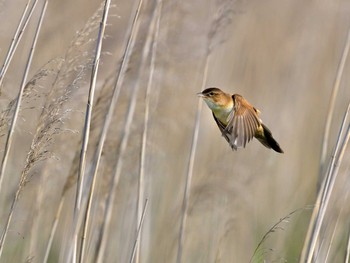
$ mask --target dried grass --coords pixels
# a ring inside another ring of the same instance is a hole
[[[8,218],[7,206],[12,205],[9,223],[0,227],[8,229],[1,262],[72,262],[72,234],[84,238],[79,261],[90,262],[249,262],[260,262],[274,260],[321,262],[349,262],[348,192],[349,150],[346,146],[350,134],[346,117],[339,134],[340,123],[349,99],[346,53],[346,38],[349,7],[344,1],[311,3],[270,0],[263,2],[216,0],[208,1],[147,1],[138,9],[139,1],[120,1],[108,17],[108,24],[101,51],[99,74],[90,80],[95,85],[93,104],[86,104],[89,87],[89,76],[93,67],[103,4],[78,1],[73,4],[66,2],[53,3],[49,19],[45,19],[40,47],[34,53],[33,66],[22,86],[21,103],[17,110],[18,120],[13,130],[14,137],[0,195],[3,205],[2,219]],[[211,85],[245,96],[261,110],[263,117],[286,147],[286,154],[281,158],[253,143],[244,150],[232,153],[225,143],[206,108],[203,112],[195,93]],[[27,20],[33,1],[18,2],[18,13],[9,15],[4,11],[14,5],[0,0],[1,12],[8,24],[0,29],[6,41],[0,38],[2,67],[1,73],[0,132],[2,149],[15,112],[18,99],[14,97],[15,80],[23,77],[15,72],[24,66],[21,54],[26,52],[35,14]],[[318,174],[324,174],[327,151],[332,147],[334,152],[317,202],[315,195]],[[80,174],[87,177],[77,184],[83,131],[86,135],[85,167],[80,164]],[[302,207],[315,203],[314,216],[310,220],[307,213],[295,213],[295,207]],[[81,190],[81,213],[74,215],[75,187]],[[91,123],[83,127],[84,114],[86,109]],[[72,28],[66,28],[63,20],[56,24],[61,16],[69,22]],[[305,239],[304,254],[301,258],[301,242]],[[47,60],[57,57],[57,49],[64,54],[62,58]],[[305,229],[310,225],[310,237],[305,237]],[[281,214],[286,216],[275,224],[275,218]],[[82,23],[83,28],[68,42]],[[326,125],[323,142],[322,133],[324,121]],[[62,32],[69,32],[69,37],[63,38]],[[330,101],[330,110],[323,108]],[[86,21],[89,12],[94,14]]]

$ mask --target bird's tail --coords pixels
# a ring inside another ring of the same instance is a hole
[[[261,124],[263,128],[264,134],[264,135],[260,137],[256,137],[265,147],[270,148],[271,148],[277,152],[281,153],[285,153],[284,152],[281,148],[277,141],[273,138],[271,131],[262,123]]]

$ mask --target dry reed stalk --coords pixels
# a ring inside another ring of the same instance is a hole
[[[128,43],[123,57],[125,58],[123,61],[118,73],[118,78],[114,87],[112,96],[112,100],[110,101],[108,111],[106,115],[100,137],[98,141],[98,145],[94,155],[92,169],[92,175],[87,180],[86,185],[89,186],[90,191],[89,192],[87,208],[85,212],[85,218],[83,222],[84,228],[82,238],[85,240],[88,228],[88,221],[90,217],[92,200],[93,200],[94,190],[97,177],[97,174],[100,161],[104,144],[111,121],[114,113],[114,109],[119,96],[120,91],[124,78],[125,73],[130,59],[130,51],[134,47],[134,42],[129,41],[134,38],[132,37],[136,32],[132,30],[131,34],[128,39]],[[81,224],[81,220],[78,219],[76,223],[78,226]]]
[[[63,89],[63,93],[58,98],[53,96],[62,89],[62,86],[58,85],[59,79],[62,77],[57,76],[54,82],[53,87],[49,96],[48,97],[48,101],[51,101],[43,109],[38,127],[32,142],[31,149],[28,155],[27,159],[26,166],[23,172],[24,174],[28,174],[30,170],[34,163],[44,158],[48,151],[45,148],[47,147],[46,143],[52,142],[54,135],[59,133],[60,129],[57,125],[62,123],[65,115],[70,112],[68,111],[60,112],[60,109],[67,100],[71,97],[73,89],[75,89],[83,77],[88,68],[89,67],[82,66],[77,73],[73,81]],[[75,182],[75,175],[78,170],[73,160],[73,165],[71,169],[74,169],[75,173],[73,176],[68,176],[66,183],[62,191],[62,195],[64,196],[66,192]],[[67,72],[63,72],[63,76],[65,76]],[[60,199],[60,204],[62,201]]]
[[[35,98],[35,96],[40,97],[42,93],[32,92],[37,85],[38,80],[49,75],[53,72],[57,75],[53,82],[49,95],[45,94],[47,102],[43,108],[37,128],[30,150],[27,155],[26,165],[22,173],[21,178],[25,178],[20,185],[21,190],[26,183],[30,171],[34,164],[47,158],[49,153],[47,148],[53,140],[53,136],[59,133],[63,118],[69,111],[60,111],[63,105],[77,88],[85,73],[90,67],[91,62],[89,56],[89,52],[82,50],[86,44],[91,43],[91,39],[85,40],[95,29],[98,24],[95,20],[98,16],[97,11],[88,21],[85,27],[77,33],[76,37],[65,54],[65,58],[61,60],[56,59],[50,61],[36,73],[29,82],[27,82],[23,92],[22,100],[22,104],[31,99]],[[13,108],[16,100],[13,100],[1,114],[0,124],[0,128],[3,129],[8,121],[10,113],[14,111]],[[72,82],[65,87],[63,86],[67,80],[73,78]],[[47,69],[50,64],[56,65],[55,69]]]
[[[136,251],[136,248],[138,241],[139,240],[142,227],[144,221],[145,215],[147,208],[148,203],[148,199],[146,199],[145,202],[143,209],[143,211],[141,215],[141,218],[138,225],[137,232],[135,240],[132,251],[131,258],[129,262],[132,263],[134,260],[135,255]]]
[[[111,120],[113,116],[113,113],[116,102],[118,99],[120,91],[129,62],[132,50],[134,46],[134,37],[135,33],[134,26],[135,22],[138,18],[139,8],[138,8],[135,15],[134,20],[128,30],[127,34],[127,41],[126,48],[124,52],[123,59],[117,75],[118,76],[114,86],[112,98],[109,105],[108,111],[105,118],[103,126],[98,143],[97,149],[93,158],[91,182],[89,177],[86,183],[89,190],[89,196],[94,193],[95,178],[97,174],[97,170],[100,160],[104,143]],[[75,219],[73,223],[73,233],[76,237],[83,221],[83,216],[89,216],[85,214],[90,212],[80,210],[78,215]],[[85,203],[88,202],[83,194],[81,202],[82,203],[81,207],[85,208]],[[67,258],[71,259],[72,254],[71,248]]]
[[[82,40],[91,34],[89,33],[95,29],[94,16],[88,22],[85,28],[80,31],[66,53],[65,58],[59,61],[58,70],[54,71],[56,76],[51,86],[51,90],[46,99],[47,103],[43,108],[41,113],[39,122],[29,151],[27,155],[26,165],[22,173],[21,177],[26,178],[34,164],[47,158],[48,152],[47,148],[52,142],[55,135],[59,133],[61,125],[65,116],[69,111],[60,111],[63,105],[77,88],[82,80],[91,63],[88,52],[81,52],[84,45],[90,41],[85,42]],[[46,66],[27,83],[23,95],[24,98],[29,97],[31,91],[40,78],[49,75],[50,71],[45,69]],[[63,86],[67,80],[73,78],[73,79],[67,86]],[[52,62],[57,64],[58,60],[51,60],[48,64]],[[21,188],[22,188],[28,179],[24,179]],[[79,53],[76,57],[75,53]]]
[[[104,217],[105,218],[102,226],[101,235],[101,239],[98,251],[97,262],[103,262],[103,258],[105,249],[107,242],[110,223],[111,222],[113,206],[117,187],[121,173],[122,168],[129,137],[130,133],[130,130],[135,110],[137,94],[137,86],[134,86],[133,92],[130,104],[128,111],[126,123],[124,127],[121,145],[120,148],[120,152],[115,169],[109,191],[107,200],[106,201],[106,211]]]
[[[162,10],[162,4],[163,4],[162,0],[158,0],[156,10],[156,18],[157,18],[155,31],[154,33],[151,54],[150,69],[148,81],[146,90],[145,103],[144,128],[143,129],[141,147],[140,165],[138,186],[137,209],[137,221],[140,224],[142,217],[142,204],[144,197],[144,190],[145,170],[145,166],[146,150],[148,133],[149,115],[150,98],[152,83],[153,85],[153,79],[155,67],[156,53],[158,45],[158,41],[160,26],[160,22]],[[136,251],[136,255],[135,262],[138,263],[140,259],[140,251],[142,236],[142,232],[140,232],[140,242],[137,243]]]
[[[350,31],[349,29],[346,42],[343,51],[341,59],[338,66],[337,75],[333,86],[331,98],[329,104],[329,106],[322,145],[320,164],[321,165],[320,172],[321,177],[319,177],[322,181],[322,185],[320,186],[314,210],[311,217],[310,222],[302,252],[301,259],[305,261],[305,259],[307,252],[307,243],[311,241],[311,236],[313,233],[313,229],[320,206],[321,200],[321,192],[324,187],[327,187],[326,180],[323,176],[324,173],[329,175],[329,171],[325,172],[325,162],[328,145],[329,140],[330,126],[333,118],[333,114],[335,105],[335,101],[337,96],[341,81],[344,69],[348,55],[350,47]],[[340,139],[339,134],[337,146]],[[334,160],[334,154],[331,159]]]
[[[66,197],[65,194],[63,194],[60,200],[59,205],[56,212],[51,229],[49,237],[44,256],[43,263],[47,263],[49,256],[51,248],[53,241],[54,236],[56,232],[59,220],[65,200]]]
[[[100,117],[101,119],[100,114],[105,111],[105,104],[107,104],[109,100],[109,83],[111,79],[109,76],[104,84],[97,100],[96,101],[92,117],[91,128],[90,133],[94,133],[101,124],[97,122]],[[78,172],[79,167],[80,151],[77,151],[73,160],[71,170],[67,179],[66,184],[61,195],[62,199],[66,194],[67,190],[73,186],[76,182],[76,175]],[[78,217],[76,222],[73,222],[73,227],[78,231],[81,225],[82,217],[83,213],[80,213]],[[82,206],[84,209],[86,201],[86,197],[83,196],[82,201]],[[86,185],[90,185],[91,179],[89,176],[86,181]],[[96,138],[93,144],[97,143],[100,138]],[[70,250],[68,257],[71,258],[72,251]],[[81,145],[81,142],[78,144]]]
[[[75,206],[75,217],[79,213],[84,182],[84,178],[86,159],[87,145],[88,147],[91,122],[93,104],[96,85],[97,76],[99,65],[101,53],[104,34],[107,21],[110,4],[111,0],[106,0],[105,3],[101,21],[97,40],[95,57],[92,70],[91,77],[89,93],[87,105],[85,123],[83,133],[83,139],[81,153],[80,157],[78,177],[77,184],[77,190]],[[83,260],[85,249],[85,235],[83,234],[81,242],[81,248],[78,262],[83,262]],[[73,259],[75,258],[76,252],[73,251]],[[77,249],[77,244],[75,244],[73,248]],[[75,240],[77,241],[77,237]]]
[[[29,54],[28,59],[22,80],[19,92],[16,100],[16,104],[9,131],[8,132],[3,155],[1,163],[0,176],[0,193],[2,187],[3,179],[6,168],[10,150],[11,148],[14,130],[17,120],[21,104],[21,102],[27,79],[32,59],[34,52],[34,48],[36,44],[37,38],[35,37]],[[33,5],[20,33],[18,34],[17,39],[18,39],[15,43],[12,49],[10,47],[8,56],[5,61],[5,62],[1,71],[0,80],[0,87],[3,77],[6,72],[10,62],[17,47],[20,39],[21,39],[22,33],[26,27],[35,7],[37,0]],[[21,19],[23,19],[24,12]],[[39,33],[38,29],[36,34]],[[40,23],[39,27],[42,25]],[[0,251],[1,253],[1,246]],[[16,31],[17,32],[18,28]]]
[[[91,121],[92,111],[96,86],[97,75],[98,71],[101,53],[102,45],[106,24],[110,4],[110,0],[106,0],[100,27],[98,34],[96,47],[95,56],[92,68],[91,78],[87,104],[86,107],[86,111],[85,122],[83,132],[83,136],[79,167],[77,186],[77,195],[75,203],[75,211],[79,211],[80,209],[82,192],[84,180],[84,176],[86,160],[86,156],[87,148],[89,141],[89,137]]]
[[[23,104],[28,103],[31,101],[35,101],[36,97],[40,98],[43,97],[49,102],[55,90],[54,84],[62,65],[63,60],[59,59],[55,59],[50,61],[41,68],[32,78],[26,85],[23,96]],[[40,224],[39,216],[42,212],[42,206],[45,199],[44,197],[46,188],[45,181],[50,174],[50,166],[46,166],[46,168],[40,174],[40,181],[37,185],[38,190],[35,196],[35,200],[33,203],[33,207],[31,211],[32,216],[29,217],[26,223],[28,227],[30,233],[28,234],[29,238],[29,255],[34,256],[34,254],[37,261],[38,259],[38,250],[41,246],[40,242],[40,234],[43,234],[40,230],[41,225]],[[48,77],[55,77],[53,82],[51,84],[51,90],[48,94],[41,91],[35,89],[41,87],[42,90],[45,86],[49,86]],[[39,119],[43,124],[43,112],[42,112]],[[47,109],[49,104],[47,102],[45,106],[44,104],[44,109]],[[41,86],[40,81],[45,81],[44,86]],[[38,149],[39,151],[44,152],[46,151]],[[38,136],[33,137],[38,139]],[[51,145],[49,142],[47,146]],[[22,106],[22,111],[24,110]]]
[[[7,71],[11,61],[14,55],[19,43],[26,28],[29,22],[34,10],[38,0],[34,0],[34,2],[30,10],[29,11],[28,15],[24,21],[24,18],[27,12],[31,0],[29,0],[26,5],[21,17],[18,25],[14,35],[7,53],[5,59],[4,63],[0,71],[0,95],[1,93],[1,86],[5,75]],[[1,174],[0,177],[1,179]],[[1,182],[0,185],[1,187]]]
[[[97,246],[97,258],[96,262],[103,262],[103,258],[107,242],[109,225],[111,220],[113,206],[116,187],[118,184],[122,166],[122,164],[130,132],[130,129],[135,109],[138,89],[138,84],[133,89],[131,100],[129,106],[126,123],[124,127],[122,141],[120,146],[119,155],[113,176],[111,185],[108,194],[105,207],[106,207],[104,216],[104,220],[101,228],[101,232]],[[138,20],[140,11],[142,6],[143,0],[140,0],[138,3],[133,21],[129,29],[128,40],[121,67],[120,68],[117,81],[116,82],[116,100],[125,76],[126,71],[132,52],[135,42],[139,27]],[[91,189],[91,193],[93,193],[95,183],[93,182]],[[94,182],[96,180],[94,175],[93,180]],[[109,123],[111,120],[112,116],[110,116]],[[113,100],[115,96],[113,93]]]
[[[3,73],[6,65],[7,65],[8,62],[14,46],[15,44],[16,39],[17,39],[24,20],[26,14],[28,10],[31,0],[28,0],[23,11],[19,22],[15,32],[8,50],[6,55],[5,60],[2,67],[1,66],[0,75],[0,86],[1,88],[2,79],[4,75]]]
[[[38,184],[39,188],[35,196],[33,208],[31,210],[32,215],[26,223],[28,225],[29,231],[28,238],[29,236],[29,251],[28,253],[26,249],[24,254],[22,251],[22,257],[26,252],[31,257],[35,258],[37,261],[39,258],[39,248],[41,244],[40,239],[41,234],[42,234],[40,221],[41,221],[40,215],[44,198],[44,189],[40,186],[44,185],[44,177],[46,177],[48,172],[47,168],[40,176],[40,180]],[[22,259],[24,261],[23,257]]]
[[[336,145],[332,158],[329,169],[324,179],[318,195],[314,210],[309,225],[308,233],[306,238],[304,242],[304,245],[301,257],[301,262],[305,262],[310,263],[315,255],[315,247],[319,237],[320,231],[328,204],[338,172],[350,135],[350,125],[345,133],[345,124],[347,120],[350,109],[350,103],[349,103],[346,111],[343,118]]]
[[[183,246],[184,240],[184,233],[186,225],[187,219],[188,202],[189,202],[191,183],[192,181],[194,164],[199,132],[201,112],[202,108],[202,100],[198,100],[195,122],[195,126],[192,137],[192,141],[189,160],[187,171],[186,181],[185,186],[181,211],[180,231],[178,240],[177,263],[181,263],[182,261]],[[209,53],[206,58],[204,69],[203,79],[202,83],[201,90],[205,89],[206,84],[207,80],[209,63]]]
[[[348,231],[348,236],[346,250],[344,263],[349,263],[350,261],[350,227]]]
[[[340,210],[337,214],[336,219],[336,223],[332,232],[332,233],[327,250],[327,251],[324,262],[329,262],[328,260],[329,254],[330,256],[331,247],[332,247],[336,232],[336,230],[340,221],[340,217],[344,210],[345,206],[342,206]],[[346,201],[348,197],[349,192],[348,190],[343,198],[342,197],[344,203]],[[321,249],[321,246],[320,247]]]
[[[193,174],[193,171],[197,146],[202,106],[202,100],[199,100],[197,106],[194,130],[193,130],[191,147],[186,177],[185,187],[183,196],[183,200],[181,210],[181,214],[178,243],[178,247],[176,261],[178,263],[182,262],[183,247],[184,239],[184,233],[186,225],[187,217],[188,204],[190,195],[190,191]],[[208,71],[210,56],[212,51],[216,45],[225,42],[218,37],[221,30],[228,25],[231,21],[231,15],[233,12],[233,1],[227,1],[221,2],[219,1],[218,11],[211,22],[209,31],[207,37],[207,41],[208,43],[206,48],[204,69],[201,90],[204,90],[206,86]],[[215,41],[219,41],[216,44]]]
[[[28,74],[31,64],[35,49],[37,41],[48,4],[48,0],[46,0],[43,5],[37,27],[31,48],[29,55],[20,90],[16,104],[15,114],[12,120],[11,126],[6,143],[4,157],[3,157],[1,173],[1,181],[2,181],[3,176],[2,176],[5,169],[6,163],[8,157],[8,153],[11,145],[14,128],[17,119],[23,93],[23,92]],[[12,202],[9,214],[7,218],[5,226],[0,239],[0,259],[2,254],[4,245],[13,213],[19,197],[22,187],[25,183],[26,177],[24,173],[22,173],[19,184],[19,186],[16,192],[15,197]],[[0,188],[1,184],[0,182]]]
[[[324,173],[325,173],[324,169],[328,147],[330,130],[331,125],[334,113],[335,103],[335,102],[341,82],[350,47],[350,31],[349,29],[346,42],[343,51],[341,59],[338,66],[337,73],[333,87],[331,97],[329,104],[328,112],[325,126],[324,135],[322,143],[322,146],[320,162],[321,167],[320,168],[320,177],[321,179]]]

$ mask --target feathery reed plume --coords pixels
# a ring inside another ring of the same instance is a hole
[[[47,102],[44,106],[39,119],[39,123],[32,141],[31,148],[27,155],[26,164],[21,176],[26,179],[30,173],[30,171],[35,164],[48,158],[53,155],[48,150],[49,146],[53,143],[55,136],[59,135],[62,131],[61,127],[68,115],[71,111],[62,109],[67,102],[72,99],[73,92],[77,89],[90,67],[90,62],[86,65],[82,65],[76,73],[76,75],[72,82],[63,87],[61,81],[64,76],[67,76],[66,66],[63,60],[53,83],[50,93],[47,97]],[[74,178],[75,177],[69,176],[62,191],[65,194],[68,189],[75,183]],[[61,210],[63,204],[61,199],[58,210]],[[24,186],[28,179],[25,180],[21,188]],[[77,170],[73,163],[73,168],[76,172]],[[70,75],[74,72],[70,72]]]
[[[234,12],[233,6],[236,1],[237,0],[217,0],[218,9],[212,21],[208,34],[208,38],[209,44],[207,47],[207,53],[210,54],[215,47],[225,42],[226,40],[227,39],[222,36],[218,37],[218,36],[221,32],[225,28],[231,23]]]
[[[293,215],[306,209],[312,209],[307,207],[305,208],[300,208],[293,211],[288,214],[282,218],[277,222],[264,234],[262,238],[259,242],[252,255],[249,262],[251,263],[257,255],[259,251],[263,250],[262,246],[267,239],[271,234],[276,232],[278,230],[283,230],[283,227],[281,227],[282,222],[283,223],[289,223],[289,220]],[[261,261],[266,261],[264,260],[259,259],[259,263]],[[260,254],[262,255],[265,253],[263,252]]]
[[[91,61],[89,52],[82,52],[87,47],[84,45],[90,41],[82,41],[83,37],[86,38],[95,27],[94,19],[90,19],[85,28],[79,34],[72,43],[66,53],[64,59],[59,59],[53,60],[53,65],[57,64],[57,69],[47,70],[45,68],[33,77],[26,85],[23,92],[23,99],[29,96],[32,89],[39,78],[48,76],[54,72],[56,76],[51,86],[51,90],[47,97],[47,101],[42,110],[37,128],[33,138],[30,150],[27,155],[25,167],[22,171],[20,181],[14,198],[12,202],[11,209],[3,235],[2,242],[4,242],[12,216],[24,185],[28,182],[28,176],[32,167],[38,162],[49,158],[51,154],[48,149],[49,145],[53,142],[53,138],[62,131],[60,127],[70,110],[62,111],[63,105],[70,99],[74,92],[81,84],[86,73],[90,69]],[[44,6],[46,9],[47,0]]]
[[[62,60],[57,73],[47,100],[48,102],[44,107],[40,117],[39,125],[33,140],[31,150],[28,154],[27,161],[25,169],[27,174],[31,168],[36,162],[47,158],[49,153],[46,149],[54,136],[60,132],[60,125],[71,110],[63,111],[61,109],[66,102],[71,99],[77,89],[83,84],[87,73],[91,68],[93,56],[91,48],[94,43],[94,39],[90,38],[91,36],[98,27],[101,8],[99,8],[88,20],[83,28],[77,32],[66,52]],[[49,237],[47,248],[45,252],[44,261],[48,260],[49,253],[58,221],[64,203],[66,191],[76,182],[75,176],[77,171],[76,162],[73,162],[71,170],[75,172],[74,174],[70,173],[65,184],[62,191],[62,195]]]
[[[4,152],[1,163],[0,176],[0,191],[1,193],[2,184],[5,171],[7,164],[8,159],[13,137],[14,130],[17,120],[25,87],[26,82],[31,64],[35,49],[38,37],[41,27],[42,20],[45,13],[47,3],[45,2],[37,28],[30,52],[28,58],[25,70],[23,76],[19,92],[16,100],[16,104],[9,131],[6,140]],[[5,67],[2,71],[2,75],[7,71]],[[0,257],[2,251],[0,246]],[[12,53],[14,53],[15,48],[14,46]],[[10,58],[7,60],[9,61],[12,59]],[[32,8],[34,10],[34,4]],[[1,77],[0,80],[1,81]]]
[[[29,54],[28,59],[21,86],[16,103],[16,108],[6,142],[4,156],[2,160],[2,164],[0,176],[0,192],[1,190],[1,184],[3,180],[3,177],[6,166],[9,151],[11,146],[14,129],[18,115],[25,86],[26,81],[31,64],[36,45],[39,34],[42,24],[45,13],[47,7],[48,1],[46,0],[43,5],[41,13],[33,41],[30,53]],[[25,168],[23,173],[22,173],[19,184],[19,186],[16,192],[15,197],[12,202],[9,214],[7,218],[5,227],[1,235],[0,240],[0,259],[2,254],[5,240],[8,232],[9,227],[16,204],[23,185],[25,184],[26,180],[26,173],[28,172]]]
[[[38,1],[39,0],[34,0],[34,1],[30,10],[25,20],[24,19],[25,15],[26,15],[28,10],[29,4],[32,0],[28,0],[28,1],[25,7],[16,30],[7,53],[2,67],[0,71],[0,95],[1,93],[1,88],[4,77],[11,62],[19,43],[32,15]]]
[[[142,136],[141,148],[140,165],[138,186],[137,207],[137,222],[141,223],[142,215],[142,204],[144,197],[144,191],[145,169],[145,165],[146,151],[148,131],[149,117],[149,110],[150,102],[151,88],[153,83],[153,79],[155,67],[156,54],[157,50],[159,33],[160,27],[160,23],[162,11],[162,0],[158,0],[156,10],[156,17],[157,19],[156,23],[156,27],[153,34],[153,40],[151,52],[150,71],[146,90],[145,105],[144,124]],[[136,251],[136,255],[135,262],[138,263],[140,258],[140,249],[142,237],[142,232],[140,232],[140,242],[137,243]]]
[[[77,178],[78,168],[79,170],[80,151],[76,151],[76,152],[71,165],[70,171],[63,188],[60,197],[60,201],[52,225],[48,242],[46,248],[44,260],[43,262],[46,263],[48,259],[52,244],[55,233],[57,228],[59,219],[60,219],[63,205],[65,201],[67,192],[72,186],[76,184]],[[108,104],[110,99],[111,81],[113,81],[114,76],[113,74],[108,77],[103,85],[96,101],[92,115],[90,134],[96,133],[100,125],[99,120],[101,118],[101,114],[105,114],[106,108],[107,103]],[[94,135],[89,141],[93,140],[92,144],[97,144],[98,139]],[[89,185],[90,178],[88,176],[86,185]],[[78,144],[79,147],[81,145],[81,141]]]
[[[194,129],[193,131],[191,147],[187,171],[185,187],[183,196],[183,200],[181,210],[181,217],[178,242],[177,258],[176,261],[178,263],[182,263],[182,258],[184,238],[184,233],[186,225],[187,217],[188,204],[189,200],[191,183],[192,181],[194,164],[198,139],[201,113],[202,107],[202,102],[203,101],[199,100],[197,106]],[[218,36],[220,31],[225,27],[231,22],[232,5],[232,1],[225,1],[221,4],[219,0],[219,10],[216,14],[211,22],[209,31],[207,37],[207,43],[205,55],[205,60],[201,90],[204,90],[206,86],[207,80],[209,63],[210,59],[210,55],[215,46],[216,46],[215,41],[216,39],[220,39]]]
[[[346,127],[345,125],[348,120],[348,116],[350,109],[350,103],[349,103],[346,111],[343,118],[336,144],[332,157],[328,171],[326,175],[323,180],[323,182],[318,194],[317,199],[315,206],[309,225],[308,233],[304,242],[304,245],[300,261],[310,263],[315,255],[316,244],[319,239],[320,230],[324,219],[325,214],[335,181],[338,174],[339,167],[342,161],[343,157],[350,135],[350,124],[345,132]]]
[[[41,92],[38,92],[34,89],[38,87],[37,83],[41,80],[58,73],[57,72],[57,66],[63,62],[59,59],[51,60],[39,69],[29,81],[25,85],[22,97],[23,104],[29,104],[31,100],[35,100],[37,98],[42,96]],[[5,109],[0,112],[0,137],[3,137],[5,131],[11,123],[11,119],[14,113],[15,108],[17,99],[17,97],[9,102]]]
[[[59,204],[56,212],[54,220],[53,220],[48,242],[46,247],[45,256],[43,262],[46,263],[48,259],[52,244],[54,236],[56,231],[66,197],[67,191],[72,188],[72,186],[76,184],[77,179],[77,175],[79,167],[80,152],[81,151],[77,150],[72,161],[69,173],[61,193],[60,198]],[[113,75],[110,75],[105,82],[102,87],[95,104],[94,109],[92,113],[92,118],[90,134],[95,133],[99,125],[98,120],[101,116],[105,110],[105,104],[107,104],[109,99],[110,85]],[[77,145],[76,149],[81,145],[81,141]],[[96,143],[97,139],[92,142]]]

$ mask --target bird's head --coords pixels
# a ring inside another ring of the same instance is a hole
[[[231,107],[232,107],[232,99],[231,95],[228,94],[217,88],[213,87],[206,89],[199,93],[197,93],[198,96],[202,97],[210,109],[215,110]]]

